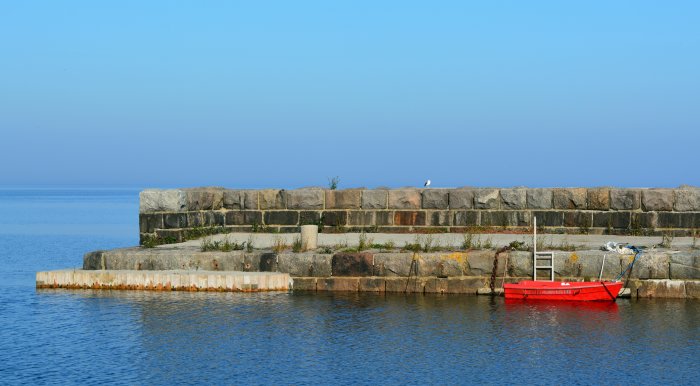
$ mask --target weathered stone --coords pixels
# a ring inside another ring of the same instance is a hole
[[[452,218],[453,216],[451,211],[428,211],[428,215],[429,223],[428,225],[435,226],[448,226],[452,225]]]
[[[476,294],[477,290],[485,286],[486,284],[484,278],[470,277],[449,277],[447,280],[447,292],[453,294]]]
[[[245,225],[262,224],[262,212],[258,211],[227,211],[225,215],[225,225]]]
[[[530,223],[530,217],[529,212],[521,211],[482,211],[481,216],[480,225],[484,226],[497,227],[520,226],[528,226]]]
[[[221,226],[225,225],[225,214],[220,211],[207,211],[202,213],[203,226]]]
[[[332,256],[332,276],[350,276],[354,277],[361,276],[375,276],[374,267],[374,259],[372,253],[338,253]]]
[[[569,188],[567,189],[553,189],[553,207],[556,209],[586,209],[587,189],[583,188]]]
[[[407,253],[380,253],[374,255],[375,276],[380,276],[395,277],[393,276],[408,277],[410,267],[411,266],[412,256]]]
[[[141,191],[139,195],[139,209],[140,213],[157,212],[161,211],[174,212],[185,210],[187,203],[187,198],[185,192],[179,189],[168,190],[148,189],[147,190]]]
[[[691,299],[700,299],[700,282],[698,281],[687,281],[685,284],[686,294],[686,298]]]
[[[459,252],[453,253],[426,253],[420,254],[417,260],[418,270],[421,276],[429,276],[446,277],[461,276],[467,271],[466,267],[467,253]],[[421,243],[425,243],[425,241],[420,241]]]
[[[616,210],[635,210],[640,208],[641,202],[641,191],[637,189],[610,189],[610,208]]]
[[[318,224],[320,223],[321,215],[322,212],[318,211],[300,211],[300,215],[299,222],[300,225],[309,225]]]
[[[394,225],[393,221],[394,219],[394,212],[392,211],[379,211],[375,214],[376,218],[375,219],[376,225]]]
[[[324,190],[308,189],[290,190],[286,192],[287,200],[287,209],[323,209],[324,203]]]
[[[526,195],[527,207],[531,209],[552,209],[553,194],[551,189],[526,189]]]
[[[164,227],[163,222],[163,214],[150,214],[140,213],[139,216],[139,224],[141,233],[153,233],[157,229],[161,229]]]
[[[668,189],[646,189],[642,191],[642,207],[644,211],[671,211],[673,208],[673,202],[674,198],[673,191]]]
[[[644,253],[636,261],[631,273],[631,277],[642,279],[669,279],[669,264],[670,260],[668,255],[664,253],[654,252],[653,251]]]
[[[187,228],[187,213],[168,213],[163,216],[164,226],[166,228]]]
[[[258,209],[257,195],[257,191],[251,190],[232,190],[226,189],[223,193],[223,207],[227,209]]]
[[[593,210],[610,210],[610,188],[595,188],[593,189],[588,189],[587,193],[588,209]]]
[[[657,222],[658,214],[654,212],[648,212],[646,213],[632,213],[631,223],[630,227],[633,232],[637,232],[641,231],[645,229],[651,230],[657,227]]]
[[[493,265],[495,252],[490,250],[469,251],[466,259],[467,263],[467,275],[472,276],[490,276],[493,270]],[[500,254],[497,269],[497,274],[501,276],[505,266],[505,254]]]
[[[637,290],[637,296],[641,297],[660,298],[685,298],[685,282],[678,280],[644,280],[640,282],[640,286]]]
[[[476,226],[480,224],[480,211],[457,211],[454,215],[454,220],[453,224],[456,226]]]
[[[361,206],[361,190],[354,189],[352,190],[325,190],[325,209],[359,209]]]
[[[448,278],[425,278],[424,293],[446,293],[448,289]]]
[[[347,211],[324,211],[322,214],[322,219],[323,225],[327,226],[336,227],[342,227],[347,225]]]
[[[394,225],[420,226],[426,225],[426,213],[423,211],[395,211],[394,214]]]
[[[370,226],[375,225],[375,211],[350,211],[348,217],[348,225],[353,226]]]
[[[427,189],[422,192],[422,209],[448,209],[448,191],[443,189]]]
[[[500,198],[498,189],[478,189],[475,194],[475,208],[480,209],[498,209],[500,205]]]
[[[568,211],[564,213],[564,227],[570,227],[579,228],[581,231],[586,230],[592,226],[592,212],[576,211]]]
[[[299,212],[293,211],[265,211],[264,214],[264,218],[265,224],[270,225],[297,225],[299,217]]]
[[[262,190],[258,191],[259,208],[263,210],[272,209],[286,209],[286,195],[284,190],[274,190],[270,189],[268,190]]]
[[[293,280],[293,285],[292,287],[294,291],[317,291],[317,278],[313,277],[295,277],[291,280]]]
[[[293,277],[299,276],[318,277],[326,277],[331,276],[332,272],[331,266],[332,254],[300,253],[282,253],[277,255],[277,270],[280,272],[288,273]]]
[[[419,190],[411,189],[404,190],[390,190],[388,193],[388,207],[394,209],[420,209],[421,205],[421,194]]]
[[[387,190],[363,190],[361,196],[361,207],[364,209],[387,209],[387,202],[388,194]]]
[[[685,212],[681,213],[669,212],[661,212],[656,215],[658,216],[657,223],[658,227],[663,228],[693,228],[695,224],[696,213],[689,213]]]
[[[559,211],[534,211],[533,216],[537,218],[537,226],[556,227],[563,225],[563,212]]]
[[[376,277],[361,277],[359,280],[359,291],[366,292],[385,292],[386,287],[384,278]]]
[[[506,209],[523,209],[527,207],[527,190],[523,188],[514,188],[510,189],[500,189],[501,203],[501,208]]]
[[[674,191],[675,198],[674,205],[674,209],[677,211],[700,211],[700,189],[680,189]]]
[[[98,250],[100,251],[95,251],[84,254],[83,259],[83,270],[102,270],[106,269],[106,266],[104,256],[104,251]]]
[[[628,212],[599,212],[597,213],[593,213],[593,227],[603,228],[626,229],[631,229],[631,214]]]
[[[204,187],[198,188],[185,189],[187,200],[187,209],[191,211],[202,210],[217,210],[222,208],[223,198],[223,188],[211,187]]]
[[[475,194],[473,189],[455,189],[453,190],[449,190],[449,199],[449,209],[474,209],[474,198]]]
[[[195,212],[187,212],[187,224],[189,228],[193,228],[200,227],[204,226],[204,220],[202,212],[198,211],[193,211]]]
[[[357,292],[359,289],[359,278],[355,277],[330,277],[322,279],[320,277],[317,281],[317,291],[326,291],[349,292]]]

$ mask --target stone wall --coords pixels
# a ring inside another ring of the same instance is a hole
[[[358,231],[396,233],[411,232],[474,232],[529,231],[536,215],[539,231],[553,233],[571,233],[657,235],[665,233],[682,236],[691,234],[700,227],[700,189],[691,186],[674,189],[648,188],[469,188],[445,189],[372,189],[325,190],[318,188],[291,190],[270,189],[260,190],[209,188],[160,190],[149,189],[140,192],[140,241],[177,242],[211,232],[298,232],[300,224],[318,224],[323,232],[345,232]]]

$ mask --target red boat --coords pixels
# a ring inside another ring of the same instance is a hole
[[[537,300],[587,301],[615,301],[624,283],[616,281],[584,282],[565,282],[537,281],[527,280],[514,284],[504,284],[504,294],[506,299]]]

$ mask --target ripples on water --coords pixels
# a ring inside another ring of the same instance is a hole
[[[66,235],[55,230],[34,234],[0,233],[2,287],[0,293],[0,383],[86,383],[169,384],[173,383],[316,384],[480,384],[484,383],[591,384],[697,384],[698,378],[700,302],[667,300],[645,301],[620,300],[615,304],[504,303],[503,299],[462,296],[383,295],[348,293],[291,294],[177,293],[106,291],[34,290],[34,271],[79,265],[85,250],[135,244],[135,218],[121,219],[123,208],[135,209],[135,199],[121,197],[86,200],[71,197],[72,206],[82,206],[81,215],[70,215],[57,208],[56,212],[67,217],[51,221],[73,225]],[[102,232],[92,226],[89,213],[99,209],[109,225],[130,228],[122,233]],[[0,208],[12,206],[12,199],[0,196]],[[5,216],[0,225],[11,228],[12,217]],[[85,227],[85,236],[72,232]]]

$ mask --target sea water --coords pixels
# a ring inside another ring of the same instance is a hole
[[[81,266],[83,252],[138,244],[138,190],[121,189],[1,189],[0,194],[0,384],[416,384],[698,384],[700,380],[700,301],[687,300],[623,300],[605,304],[507,303],[498,298],[452,295],[325,293],[205,293],[68,290],[35,290],[34,272]]]

